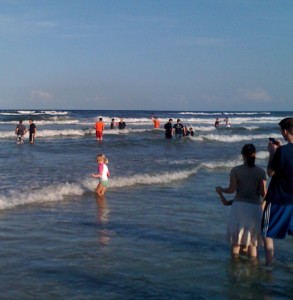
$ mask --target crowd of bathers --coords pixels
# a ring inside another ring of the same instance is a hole
[[[177,119],[177,121],[173,126],[173,120],[171,117],[168,122],[164,125],[165,133],[165,137],[168,139],[172,139],[173,137],[178,138],[180,138],[184,136],[194,136],[194,132],[192,127],[187,128],[187,126],[185,126],[182,124],[180,119]]]

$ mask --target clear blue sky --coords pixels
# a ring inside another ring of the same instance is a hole
[[[0,0],[0,109],[123,109],[179,110],[293,110],[293,0],[104,0]]]

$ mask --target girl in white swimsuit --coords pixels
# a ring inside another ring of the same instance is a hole
[[[99,180],[99,182],[96,188],[96,194],[99,196],[104,196],[106,189],[108,185],[108,177],[110,174],[109,170],[107,165],[108,161],[107,157],[103,154],[98,154],[97,156],[98,170],[97,174],[91,174],[92,177],[100,179]]]

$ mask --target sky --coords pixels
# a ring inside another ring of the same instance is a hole
[[[0,109],[107,109],[212,111],[216,110],[235,111],[292,111],[293,83],[293,0],[103,0],[0,0]]]

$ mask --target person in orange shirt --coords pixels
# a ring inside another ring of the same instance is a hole
[[[95,123],[96,135],[96,139],[100,141],[102,141],[103,137],[103,131],[105,126],[104,125],[103,119],[101,118],[98,119],[100,120]]]
[[[154,124],[154,128],[159,128],[160,126],[160,120],[156,117],[152,117],[153,122]]]

